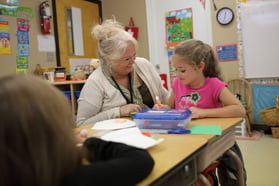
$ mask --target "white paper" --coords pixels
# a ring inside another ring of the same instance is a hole
[[[128,119],[109,119],[111,120],[106,120],[99,122],[95,123],[95,124],[92,128],[92,129],[97,130],[112,130],[125,128],[130,127],[136,126],[134,121],[132,121]]]
[[[39,35],[37,36],[38,44],[38,48],[40,52],[54,52],[56,51],[55,44],[55,40],[53,35]]]
[[[131,127],[133,128],[128,128],[110,132],[102,136],[101,139],[108,141],[118,142],[133,146],[139,148],[146,149],[151,147],[163,141],[163,139],[161,138],[157,140],[154,139],[150,137],[148,137],[142,134],[138,127]]]

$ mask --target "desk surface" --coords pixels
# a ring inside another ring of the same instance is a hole
[[[155,161],[155,165],[153,170],[149,176],[138,185],[147,185],[153,182],[162,176],[167,172],[186,159],[191,157],[196,152],[206,146],[209,141],[214,139],[215,135],[205,135],[177,134],[157,134],[153,137],[157,139],[160,138],[164,138],[164,141],[153,147],[148,150]],[[242,118],[208,118],[204,119],[192,120],[189,125],[195,124],[195,125],[199,124],[204,125],[215,125],[220,124],[222,127],[222,134],[228,130],[232,128],[240,122],[242,121]],[[94,124],[88,125],[74,129],[77,131],[84,129],[90,129]],[[90,136],[97,131],[90,130],[88,132]]]

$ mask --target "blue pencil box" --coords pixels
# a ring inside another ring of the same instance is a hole
[[[191,119],[191,115],[192,115],[191,111],[187,109],[145,109],[136,113],[134,116],[134,120],[137,126],[141,129],[158,129],[169,130],[173,130],[181,128],[185,128],[189,123]]]

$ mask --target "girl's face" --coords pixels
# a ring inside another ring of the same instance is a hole
[[[172,63],[176,70],[176,77],[178,77],[181,81],[184,84],[194,88],[197,87],[199,87],[204,78],[203,72],[204,64],[205,63],[200,63],[200,65],[196,66],[191,65],[190,62],[186,61],[179,56],[177,55],[173,55],[172,58]]]
[[[133,69],[133,64],[135,63],[136,55],[136,51],[135,46],[131,43],[129,43],[127,48],[122,57],[118,60],[114,61],[113,65],[112,66],[112,72],[118,75],[126,75],[130,73]]]

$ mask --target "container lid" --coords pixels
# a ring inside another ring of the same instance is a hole
[[[192,113],[189,109],[145,109],[139,112],[138,112],[134,115],[134,119],[139,119],[156,120],[182,120],[186,119],[190,117]]]

